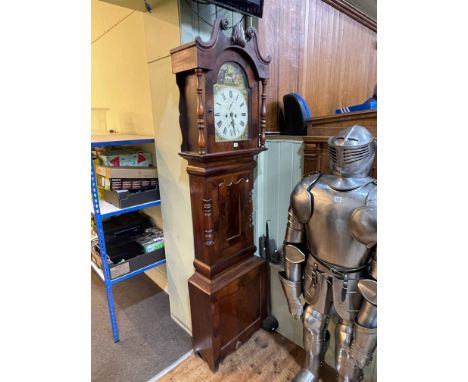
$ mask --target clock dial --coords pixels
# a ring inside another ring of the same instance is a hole
[[[214,96],[214,119],[217,136],[222,140],[235,140],[246,139],[244,138],[248,125],[248,109],[246,100],[238,89],[225,87]]]
[[[244,72],[238,64],[231,62],[227,62],[221,66],[218,76],[217,82],[214,86],[214,115],[215,139],[217,142],[226,141],[234,141],[245,140],[249,138],[249,101],[247,83]]]

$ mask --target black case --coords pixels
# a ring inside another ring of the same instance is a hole
[[[141,204],[159,200],[160,194],[158,189],[151,189],[143,191],[138,191],[132,192],[125,190],[114,191],[102,189],[104,193],[104,199],[108,202],[119,208],[125,208],[130,207]]]
[[[165,259],[165,250],[163,247],[152,252],[142,254],[132,258],[120,264],[109,264],[110,279],[114,279],[129,273],[135,271],[162,260]],[[101,259],[98,253],[94,247],[92,250],[94,255],[93,257],[98,261],[94,261],[98,267],[102,269],[101,264]]]

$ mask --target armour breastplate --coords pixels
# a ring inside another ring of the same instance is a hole
[[[342,267],[351,268],[359,267],[367,261],[370,251],[367,247],[352,236],[349,229],[349,225],[353,212],[366,204],[366,199],[370,191],[375,187],[375,183],[368,183],[351,190],[337,190],[329,186],[333,176],[322,176],[314,185],[310,191],[313,196],[313,209],[311,218],[305,225],[308,241],[308,246],[313,256],[332,264]]]

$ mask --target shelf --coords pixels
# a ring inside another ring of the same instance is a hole
[[[159,257],[155,252],[154,256],[147,257],[136,260],[138,256],[124,263],[111,266],[105,261],[100,269],[97,264],[91,261],[91,266],[105,284],[112,331],[114,342],[119,342],[119,333],[117,319],[115,312],[112,286],[117,283],[164,264],[166,261],[163,254]],[[99,203],[99,213],[96,219],[97,232],[100,240],[105,240],[101,218],[107,218],[160,205],[162,201],[156,200],[126,208],[119,208],[104,200],[100,200],[98,194],[98,187],[96,183],[95,159],[91,151],[91,195],[91,212],[94,216],[94,209],[95,203]],[[101,147],[132,145],[147,144],[154,144],[155,140],[153,136],[144,135],[124,134],[109,133],[107,134],[96,134],[91,136],[91,149]],[[156,193],[150,197],[157,197]],[[118,276],[113,279],[112,276]]]
[[[97,134],[91,136],[91,148],[98,147],[110,146],[127,145],[139,144],[150,143],[154,143],[154,137],[150,136],[137,135],[127,134],[123,134],[109,133],[107,134]]]
[[[134,271],[128,273],[119,277],[110,280],[110,284],[114,284],[142,273],[147,271],[153,268],[157,267],[161,265],[166,264],[166,259],[164,259],[151,264]],[[102,271],[91,259],[91,265],[94,271],[98,274],[100,278],[104,281],[104,276]]]
[[[100,212],[101,218],[106,218],[119,215],[130,212],[136,211],[147,208],[162,204],[160,200],[152,201],[150,202],[121,209],[109,203],[104,200],[100,200]],[[94,210],[91,202],[91,212],[94,216]]]

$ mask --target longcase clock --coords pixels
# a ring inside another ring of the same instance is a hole
[[[204,43],[198,36],[195,41],[171,50],[172,66],[180,92],[180,126],[182,134],[181,156],[188,161],[187,171],[189,175],[195,251],[194,274],[189,280],[189,285],[194,349],[208,364],[214,372],[217,368],[220,360],[246,340],[257,330],[266,314],[266,263],[254,254],[256,248],[253,241],[252,206],[253,171],[256,165],[254,156],[265,149],[266,103],[266,89],[271,57],[264,58],[259,51],[256,30],[252,26],[245,32],[239,24],[230,29],[227,20],[219,18],[215,23],[210,40]],[[232,36],[228,38],[223,30],[232,29]]]

